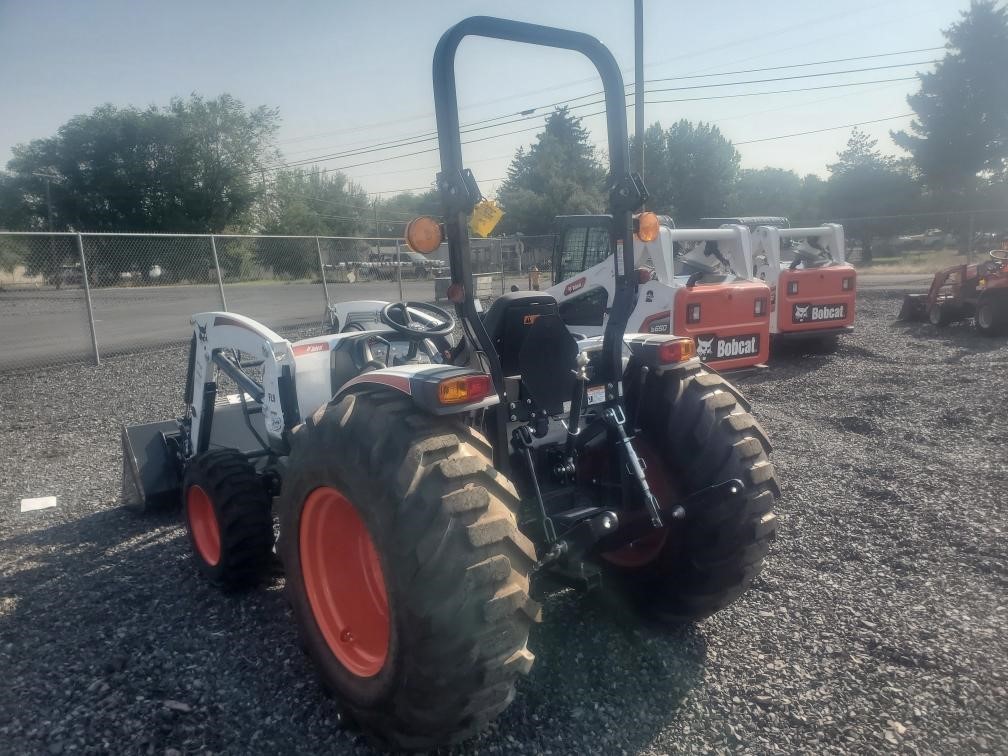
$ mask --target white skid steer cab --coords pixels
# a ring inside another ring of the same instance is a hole
[[[749,368],[766,363],[769,349],[770,290],[766,283],[753,277],[751,232],[742,225],[728,225],[715,229],[675,229],[667,217],[644,213],[637,217],[638,231],[633,238],[635,269],[628,274],[639,278],[638,296],[626,330],[632,333],[672,334],[693,338],[699,358],[719,369]],[[558,299],[560,316],[575,336],[589,337],[603,332],[615,294],[617,271],[609,251],[608,222],[598,216],[559,216],[555,223],[558,230],[553,262],[554,285],[546,291]]]
[[[843,227],[839,224],[827,224],[817,227],[795,228],[761,225],[754,230],[754,272],[768,283],[773,293],[770,326],[774,340],[816,340],[830,348],[837,348],[839,336],[853,331],[856,305],[856,269],[845,260],[845,241]]]

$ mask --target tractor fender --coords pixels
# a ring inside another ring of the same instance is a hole
[[[462,413],[494,406],[500,401],[495,387],[491,386],[490,394],[477,400],[445,404],[439,401],[439,383],[449,379],[485,375],[472,369],[450,365],[424,364],[391,367],[362,373],[346,383],[333,398],[334,403],[349,394],[359,392],[364,389],[380,386],[394,390],[410,397],[419,408],[436,415],[446,415]]]

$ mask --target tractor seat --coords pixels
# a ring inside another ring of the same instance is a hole
[[[511,376],[520,374],[519,353],[531,326],[542,315],[558,315],[557,301],[550,293],[519,291],[502,295],[493,302],[483,317],[483,324],[499,355],[504,376]]]

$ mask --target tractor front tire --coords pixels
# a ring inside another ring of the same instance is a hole
[[[273,530],[270,500],[260,477],[244,455],[233,449],[218,449],[199,454],[188,464],[183,484],[183,512],[194,558],[200,570],[211,583],[225,591],[250,587],[262,578],[271,559],[273,543]]]
[[[281,496],[280,551],[286,574],[286,588],[305,648],[316,665],[325,687],[340,699],[351,719],[384,748],[427,749],[464,739],[480,731],[512,702],[518,677],[529,672],[534,658],[527,647],[530,625],[540,617],[539,605],[529,598],[529,575],[537,559],[533,544],[517,530],[518,499],[513,485],[492,467],[487,442],[456,419],[432,416],[418,409],[409,397],[384,388],[345,396],[316,413],[296,433]]]
[[[696,367],[677,373],[648,376],[641,397],[628,396],[628,402],[643,401],[641,436],[648,455],[648,480],[658,479],[652,487],[660,503],[674,506],[676,501],[710,486],[736,479],[746,486],[741,500],[702,501],[686,505],[686,517],[682,524],[669,520],[667,533],[657,532],[641,540],[637,554],[629,547],[609,559],[606,570],[643,613],[674,625],[700,620],[727,606],[741,596],[761,569],[771,541],[776,537],[777,521],[773,509],[780,492],[768,454],[771,448],[765,433],[749,412],[737,390],[719,375]],[[627,386],[639,385],[639,376],[627,375]],[[673,499],[662,503],[663,496]]]
[[[978,303],[975,318],[977,330],[982,334],[988,336],[997,336],[1008,332],[1008,292],[1004,296],[998,297],[987,294],[981,297]]]
[[[930,306],[928,313],[930,323],[936,327],[944,327],[949,325],[953,320],[953,314],[949,305],[936,302]]]

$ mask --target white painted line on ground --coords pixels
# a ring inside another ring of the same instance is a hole
[[[22,513],[34,511],[54,507],[57,505],[57,496],[44,496],[46,497],[27,498],[23,498],[20,503]]]

